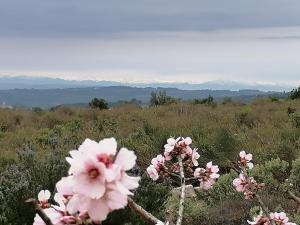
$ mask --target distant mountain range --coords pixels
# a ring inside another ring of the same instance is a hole
[[[38,107],[47,108],[60,105],[87,105],[93,97],[103,98],[112,104],[121,101],[129,101],[133,99],[147,105],[149,101],[151,92],[163,90],[169,95],[176,98],[180,98],[184,100],[199,99],[207,98],[210,94],[218,101],[227,98],[232,98],[232,100],[243,102],[249,102],[259,97],[271,96],[286,97],[286,92],[280,92],[288,87],[271,86],[265,85],[251,86],[234,82],[224,81],[212,82],[208,82],[200,84],[176,83],[167,83],[137,84],[103,81],[73,81],[61,79],[26,77],[0,77],[0,105],[2,102],[2,108],[10,106],[27,107]]]
[[[186,82],[178,83],[126,83],[110,81],[101,81],[85,80],[81,81],[71,80],[66,80],[57,78],[39,77],[27,77],[25,76],[11,77],[5,76],[7,77],[0,77],[0,90],[19,89],[54,89],[71,88],[94,87],[124,86],[144,88],[148,87],[157,88],[159,87],[164,88],[177,88],[183,90],[227,90],[236,91],[246,89],[258,90],[263,91],[275,91],[279,92],[291,90],[294,87],[285,85],[256,84],[249,84],[231,81],[222,80],[212,81],[197,84],[185,83]]]
[[[286,93],[278,92],[264,92],[256,90],[242,90],[238,91],[222,90],[182,90],[175,88],[141,88],[121,86],[111,86],[109,87],[96,87],[76,88],[54,89],[22,89],[0,90],[0,103],[4,102],[8,105],[26,107],[38,107],[47,108],[59,105],[72,104],[77,105],[90,102],[92,98],[96,97],[105,99],[109,102],[128,101],[135,99],[145,104],[149,102],[151,92],[156,91],[165,90],[167,94],[173,97],[180,98],[184,100],[199,99],[207,98],[210,94],[218,101],[229,97],[236,101],[245,102],[249,102],[259,97],[270,96],[286,97]]]

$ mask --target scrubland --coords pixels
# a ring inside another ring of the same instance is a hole
[[[219,166],[222,175],[212,190],[197,192],[197,197],[188,201],[184,224],[247,224],[246,220],[251,218],[252,214],[259,209],[255,207],[255,201],[245,201],[242,195],[235,192],[232,186],[232,181],[236,176],[233,166],[241,149],[253,154],[256,166],[252,172],[257,180],[265,183],[266,187],[262,192],[262,196],[271,210],[285,210],[295,223],[300,223],[300,215],[296,213],[298,205],[288,197],[288,190],[300,196],[300,100],[275,101],[261,100],[248,104],[243,104],[231,102],[224,104],[204,104],[178,103],[165,106],[149,107],[144,108],[134,105],[126,105],[108,110],[102,110],[83,108],[73,108],[59,107],[51,111],[36,110],[30,111],[18,109],[0,109],[0,224],[14,225],[31,224],[34,215],[33,210],[24,203],[27,198],[34,197],[40,189],[48,189],[53,191],[55,183],[67,173],[67,166],[64,159],[71,149],[76,149],[82,142],[86,138],[97,140],[107,137],[116,137],[119,147],[124,146],[135,151],[138,157],[137,167],[131,172],[142,176],[141,185],[135,195],[135,200],[158,217],[163,219],[166,209],[172,209],[175,200],[169,194],[172,187],[170,183],[164,183],[157,184],[151,181],[144,172],[151,159],[162,152],[165,141],[171,136],[191,137],[193,141],[193,146],[198,148],[201,155],[200,164],[212,161]],[[143,224],[136,215],[131,214],[129,209],[125,209],[111,215],[104,224]]]

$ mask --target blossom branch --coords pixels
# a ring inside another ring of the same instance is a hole
[[[183,165],[181,157],[179,155],[178,160],[179,165],[180,169],[181,183],[181,193],[179,205],[178,216],[177,220],[176,225],[181,225],[183,218],[184,205],[185,199],[185,178]]]
[[[43,209],[42,209],[38,203],[39,202],[35,199],[29,199],[25,201],[27,202],[25,203],[31,203],[34,208],[36,212],[41,218],[45,223],[47,225],[53,225],[53,224],[50,219],[45,213]]]
[[[139,205],[137,203],[136,204],[132,198],[128,197],[128,206],[135,212],[139,215],[146,221],[153,224],[156,224],[161,221],[154,216]]]

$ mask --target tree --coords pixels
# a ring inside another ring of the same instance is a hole
[[[203,104],[212,105],[214,103],[214,99],[210,94],[207,98],[203,99],[195,99],[193,100],[193,104]]]
[[[300,85],[299,87],[292,90],[289,94],[289,98],[293,100],[294,99],[299,99],[300,97]]]
[[[168,105],[172,103],[176,103],[180,101],[180,99],[171,97],[167,95],[165,90],[162,91],[156,92],[151,92],[150,102],[150,106],[151,106]]]
[[[107,100],[95,98],[89,103],[89,107],[96,109],[108,109],[109,107],[108,108],[108,103],[105,101]]]

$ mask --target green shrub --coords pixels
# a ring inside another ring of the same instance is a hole
[[[292,167],[290,173],[290,175],[288,181],[287,181],[291,189],[293,189],[299,192],[300,192],[300,158],[298,158],[292,162]]]
[[[164,91],[155,92],[151,92],[150,102],[150,106],[151,106],[168,105],[173,103],[177,103],[180,102],[180,99],[174,98],[166,94],[166,91],[162,90]]]
[[[294,100],[295,99],[299,99],[300,97],[300,87],[294,89],[288,94],[290,95],[288,95],[290,99]]]
[[[95,98],[93,98],[91,102],[89,104],[90,107],[95,109],[99,109],[101,110],[110,108],[108,106],[108,104],[104,99],[100,98],[101,99]]]

